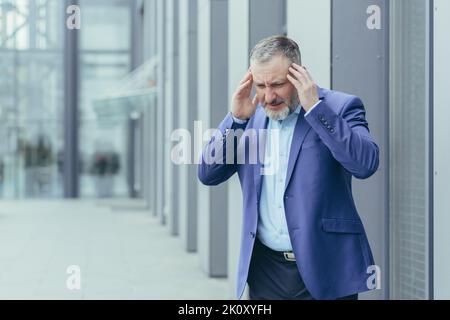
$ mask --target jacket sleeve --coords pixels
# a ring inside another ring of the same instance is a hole
[[[378,168],[379,164],[379,149],[371,135],[369,129],[365,116],[366,112],[362,102],[359,98],[352,96],[344,106],[338,115],[332,108],[328,106],[326,101],[322,100],[305,118],[331,152],[334,158],[349,172],[357,178],[362,179],[368,178],[374,174]]]
[[[237,139],[234,134],[236,130],[244,130],[248,122],[244,124],[240,124],[233,121],[231,113],[229,113],[222,122],[217,129],[210,140],[203,149],[198,168],[198,179],[205,185],[210,186],[214,186],[226,181],[237,171],[237,163],[236,159],[237,151]],[[230,148],[234,148],[231,150],[227,150]]]

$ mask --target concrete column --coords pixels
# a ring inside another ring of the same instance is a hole
[[[216,128],[223,119],[228,111],[228,50],[228,0],[199,0],[198,5],[198,56],[199,60],[198,71],[198,117],[203,126],[203,130],[210,128]],[[227,188],[226,183],[216,187],[207,187],[199,184],[198,191],[198,249],[201,267],[211,276],[227,276]]]
[[[157,132],[156,97],[152,97],[147,103],[147,108],[144,109],[143,117],[144,129],[144,146],[143,150],[144,154],[144,174],[145,192],[144,197],[147,202],[149,211],[151,215],[156,215],[157,211],[156,206],[156,196],[157,188],[156,181],[157,163],[156,154],[157,142],[156,138]],[[143,2],[144,9],[143,48],[143,58],[144,62],[156,56],[157,54],[157,19],[156,0],[150,0]]]
[[[147,0],[143,2],[144,10],[144,18],[143,25],[144,23],[143,32],[143,57],[144,61],[146,61],[157,54],[157,29],[158,24],[157,13],[157,0]]]
[[[190,132],[192,139],[194,136],[194,123],[197,119],[197,74],[198,70],[197,43],[197,0],[180,0],[179,7],[179,112],[179,128],[186,129]],[[179,190],[178,194],[179,214],[179,234],[184,248],[191,253],[197,251],[197,191],[198,187],[197,174],[197,166],[194,164],[179,166]],[[191,143],[191,159],[193,164],[195,159]]]
[[[157,82],[157,109],[155,113],[157,121],[156,124],[156,142],[157,146],[156,151],[156,200],[156,213],[162,224],[166,224],[166,218],[164,214],[164,201],[165,179],[164,175],[165,165],[164,153],[165,131],[164,132],[165,124],[165,78],[166,74],[165,65],[165,48],[165,30],[166,26],[165,21],[165,8],[166,0],[157,0],[156,7],[157,17],[157,55],[158,59]]]
[[[233,23],[229,23],[229,40],[228,75],[229,79],[228,88],[228,105],[231,106],[231,98],[243,76],[249,68],[249,34],[250,30],[249,7],[249,0],[229,0],[229,21],[240,21],[240,24]],[[228,263],[229,289],[229,294],[230,298],[235,298],[238,262],[239,258],[242,221],[242,194],[238,177],[235,174],[230,180],[228,184]]]
[[[179,77],[178,50],[179,45],[178,42],[178,0],[166,0],[165,25],[166,48],[165,57],[166,70],[165,75],[165,100],[164,109],[165,115],[164,119],[165,125],[164,148],[164,159],[165,163],[164,176],[165,183],[164,192],[164,215],[167,219],[167,222],[170,234],[174,235],[178,235],[178,184],[178,171],[179,167],[174,164],[171,159],[171,148],[172,150],[171,136],[173,131],[178,125],[179,114],[178,97],[178,81]]]

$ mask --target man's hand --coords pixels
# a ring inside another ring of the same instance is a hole
[[[250,69],[245,76],[240,83],[240,84],[233,96],[232,101],[232,106],[231,111],[234,117],[243,120],[247,120],[251,118],[255,113],[258,102],[256,94],[252,102],[250,98],[253,82],[253,78]]]
[[[293,76],[289,74],[287,76],[288,80],[292,83],[297,90],[299,99],[302,106],[307,113],[319,100],[318,89],[314,81],[305,67],[293,63],[289,69],[290,72]]]

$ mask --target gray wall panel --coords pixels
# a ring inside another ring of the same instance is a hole
[[[285,34],[286,22],[286,0],[250,0],[249,3],[250,6],[249,11],[251,34],[249,46],[251,50],[260,40],[268,36]]]
[[[229,0],[229,15],[228,34],[229,46],[228,50],[229,54],[228,59],[229,68],[228,75],[228,105],[231,106],[231,99],[239,83],[247,71],[249,66],[248,60],[249,52],[249,0]],[[235,298],[237,276],[243,214],[242,209],[242,193],[239,180],[238,175],[234,175],[228,182],[228,264],[229,298]],[[239,24],[232,21],[239,21]]]
[[[192,138],[194,130],[194,123],[197,119],[197,22],[197,0],[181,0],[179,8],[179,61],[180,65],[179,86],[179,128],[188,129]],[[178,198],[179,204],[179,232],[183,247],[189,252],[193,252],[197,250],[197,174],[197,166],[193,164],[191,165],[183,165],[179,167],[180,187]],[[195,158],[191,153],[191,161]]]
[[[165,101],[164,97],[165,87],[165,25],[165,0],[157,0],[156,8],[157,12],[157,54],[158,58],[157,91],[158,91],[157,98],[157,108],[156,113],[157,123],[156,140],[157,147],[156,154],[157,162],[156,160],[157,168],[156,185],[158,186],[157,190],[156,199],[157,207],[156,214],[159,218],[161,223],[165,225],[164,206],[164,192],[165,188],[164,169],[164,137],[165,133],[164,128],[164,115]]]
[[[198,55],[199,59],[198,70],[198,119],[202,122],[203,130],[217,127],[228,111],[227,99],[228,72],[227,68],[228,62],[228,0],[199,0],[198,5]],[[216,187],[199,186],[197,191],[198,205],[198,250],[202,268],[211,276],[221,277],[227,275],[227,188],[226,183]]]
[[[450,216],[449,212],[450,204],[450,200],[448,188],[448,184],[450,180],[450,150],[449,146],[450,128],[448,121],[450,118],[450,100],[448,80],[448,76],[450,73],[450,43],[448,40],[448,36],[450,28],[450,2],[445,0],[435,0],[434,21],[435,34],[434,35],[434,140],[434,191],[434,276],[434,299],[450,299],[450,278],[449,274],[450,266],[450,251],[449,247],[450,239],[450,234],[448,229],[450,225]]]
[[[382,289],[361,295],[362,298],[378,299],[386,296],[388,291],[388,241],[389,237],[388,226],[388,166],[388,147],[389,117],[388,98],[389,94],[388,53],[388,10],[387,1],[379,0],[333,0],[332,8],[332,89],[345,92],[359,96],[365,104],[370,130],[380,148],[380,168],[374,176],[367,180],[361,181],[354,179],[353,190],[357,207],[365,226],[377,265],[381,267]],[[366,9],[371,5],[378,5],[381,9],[381,29],[370,30],[366,23],[369,16]]]

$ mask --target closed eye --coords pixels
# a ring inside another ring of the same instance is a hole
[[[287,83],[275,83],[271,85],[270,86],[274,88],[279,88],[285,85]],[[263,84],[257,84],[256,86],[257,88],[264,89],[266,86]]]

